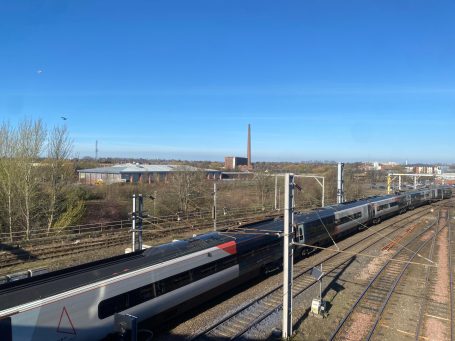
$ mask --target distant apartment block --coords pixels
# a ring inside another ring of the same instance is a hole
[[[440,175],[447,171],[447,167],[446,166],[442,166],[422,165],[415,165],[411,166],[406,166],[405,169],[407,173],[422,174],[429,174]]]

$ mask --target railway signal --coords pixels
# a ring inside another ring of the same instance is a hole
[[[325,316],[326,308],[326,302],[322,300],[322,278],[323,278],[325,274],[322,269],[322,264],[321,262],[320,269],[315,267],[313,268],[311,272],[311,276],[316,279],[319,283],[319,297],[312,300],[311,311],[312,315],[316,317],[323,317]]]

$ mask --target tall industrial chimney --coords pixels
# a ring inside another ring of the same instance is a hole
[[[248,135],[247,150],[248,168],[250,170],[252,169],[251,158],[251,137],[250,124],[248,124]]]

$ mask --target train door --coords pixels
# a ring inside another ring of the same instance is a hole
[[[370,222],[375,216],[375,205],[373,203],[369,203],[368,206],[368,222]]]

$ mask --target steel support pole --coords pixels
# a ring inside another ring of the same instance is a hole
[[[399,175],[398,180],[398,190],[401,191],[402,187],[401,189],[402,185],[402,182],[401,175]]]
[[[282,338],[287,339],[292,336],[292,306],[293,256],[293,218],[294,186],[294,175],[289,173],[285,174],[285,196],[284,219],[283,250],[283,307],[282,330]]]
[[[414,176],[414,189],[417,189],[417,176]]]
[[[156,207],[157,195],[157,191],[154,191],[153,207],[154,212],[153,214],[155,218],[156,216]]]
[[[321,277],[319,280],[319,297],[321,301],[322,304],[322,277],[323,279],[322,274]],[[321,262],[320,267],[321,275],[322,273],[323,275],[323,267]]]
[[[274,209],[277,210],[277,201],[278,189],[277,191],[278,187],[278,178],[275,174],[275,185],[274,200],[275,198],[274,205]]]
[[[142,250],[143,241],[142,237],[143,219],[143,198],[142,194],[139,194],[139,205],[138,210],[139,208],[138,217],[139,217],[138,224],[138,250]]]
[[[344,163],[339,162],[338,165],[337,187],[337,203],[343,203],[344,201]]]
[[[391,192],[391,183],[392,181],[391,176],[389,173],[387,176],[387,194],[390,194]]]
[[[132,209],[132,252],[135,252],[136,250],[136,209],[136,196],[137,195],[133,194]]]
[[[325,205],[325,177],[323,177],[322,180],[322,206],[323,208]]]
[[[324,204],[325,188],[325,177],[323,177],[313,176],[313,177],[318,183],[321,187],[322,194],[321,203],[321,207],[324,207],[325,202]],[[322,178],[322,182],[318,179],[321,178]]]
[[[278,210],[281,210],[281,189],[279,186],[278,191]]]
[[[215,232],[217,229],[217,189],[216,182],[214,182],[213,193],[214,202],[213,203],[213,228]]]

